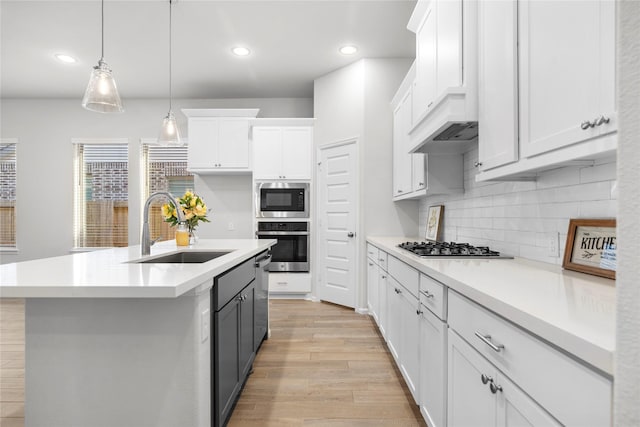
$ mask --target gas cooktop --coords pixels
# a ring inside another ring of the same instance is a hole
[[[485,246],[473,246],[466,243],[444,242],[408,242],[400,243],[398,247],[409,251],[421,257],[447,257],[464,258],[468,257],[513,259],[513,256],[504,255],[497,251],[490,250],[490,248]]]

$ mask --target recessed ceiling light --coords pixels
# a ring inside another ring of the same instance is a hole
[[[247,56],[249,55],[251,51],[248,48],[244,47],[234,47],[232,50],[233,53],[238,56]]]
[[[350,55],[355,54],[358,50],[359,49],[355,46],[351,45],[345,45],[339,49],[340,53],[344,54],[345,55]]]
[[[64,54],[56,54],[53,56],[61,62],[68,64],[76,63],[77,61],[74,57]]]

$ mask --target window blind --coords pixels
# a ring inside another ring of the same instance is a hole
[[[128,245],[128,145],[121,143],[74,143],[74,246],[79,248],[88,247],[119,247]]]
[[[142,143],[141,170],[143,174],[143,202],[153,193],[159,191],[167,191],[177,198],[181,197],[187,190],[194,190],[194,175],[187,171],[187,146],[165,146],[149,143]],[[164,221],[161,212],[161,207],[167,200],[157,200],[152,203],[149,215],[149,227],[151,239],[168,240],[173,239],[176,231]]]
[[[12,143],[0,142],[0,248],[16,248],[16,202],[17,180],[17,143]]]

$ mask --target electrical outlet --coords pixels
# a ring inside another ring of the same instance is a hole
[[[235,226],[233,222],[229,222],[228,225],[228,231],[233,231],[235,230]]]
[[[201,341],[202,343],[206,342],[209,338],[210,332],[210,313],[209,309],[206,309],[202,311],[201,316]]]
[[[553,233],[548,236],[547,239],[548,256],[553,257],[558,257],[559,255],[558,237],[558,233]]]

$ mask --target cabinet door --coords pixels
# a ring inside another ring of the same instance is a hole
[[[615,3],[607,0],[597,1],[523,1],[519,2],[519,59],[521,94],[520,123],[520,144],[522,156],[528,157],[596,137],[609,126],[586,126],[587,122],[592,122],[602,115],[609,115],[602,103],[603,98],[609,99],[608,107],[613,108],[614,77],[612,73],[613,55],[615,51],[615,38],[612,33],[615,21]]]
[[[188,137],[189,141],[188,148],[188,164],[189,168],[203,168],[210,169],[215,167],[219,160],[218,155],[219,119],[213,118],[196,117],[188,119]]]
[[[462,85],[462,25],[463,21],[462,8],[462,0],[448,0],[444,1],[437,1],[436,22],[437,35],[436,40],[436,89],[434,99],[437,99],[444,94],[449,87],[458,87]]]
[[[412,157],[408,152],[409,138],[408,134],[411,124],[411,100],[412,98],[411,91],[408,91],[394,112],[393,125],[394,125],[393,144],[393,181],[394,187],[393,196],[399,196],[411,192],[412,188]]]
[[[496,384],[501,388],[497,393],[497,420],[498,426],[509,427],[518,427],[529,426],[533,427],[544,426],[558,426],[562,425],[559,423],[511,381],[503,375],[499,374],[496,380]]]
[[[249,167],[249,123],[247,118],[225,118],[220,118],[218,158],[219,167],[225,168],[240,169]]]
[[[281,152],[282,130],[280,127],[253,127],[253,171],[254,179],[259,180],[267,180],[280,179],[281,175],[281,161],[282,157]]]
[[[379,323],[378,314],[378,288],[379,270],[379,266],[369,259],[367,261],[367,292],[368,308],[369,312],[376,322]]]
[[[401,304],[401,297],[399,293],[402,287],[395,279],[390,276],[387,276],[387,322],[386,337],[387,345],[397,363],[400,364],[398,356],[398,351],[400,347],[400,341],[402,322],[400,315],[402,305]]]
[[[312,160],[312,144],[313,140],[312,133],[312,129],[308,127],[285,127],[282,131],[282,148],[281,152],[282,160],[282,169],[281,174],[283,179],[292,179],[307,180],[312,178],[312,170],[311,166]]]
[[[412,161],[412,165],[411,169],[412,173],[412,191],[418,191],[423,189],[428,188],[427,177],[425,173],[426,161],[426,154],[416,153],[411,155]]]
[[[446,325],[426,308],[421,306],[420,329],[420,361],[419,366],[420,378],[419,383],[420,389],[419,398],[421,411],[430,427],[444,427],[446,414]]]
[[[386,339],[387,331],[387,321],[388,317],[387,314],[388,310],[387,295],[387,273],[381,268],[379,268],[378,289],[378,326],[383,337]]]
[[[242,383],[250,371],[254,358],[254,336],[255,314],[254,310],[255,292],[255,281],[241,291],[240,312],[239,345],[239,354],[240,380]]]
[[[496,402],[496,397],[489,389],[489,384],[483,384],[481,378],[483,374],[495,381],[497,372],[493,366],[456,334],[453,330],[448,329],[448,410],[447,419],[449,427],[491,427],[497,425]]]
[[[215,425],[222,425],[230,414],[236,396],[240,389],[240,344],[239,340],[240,334],[240,300],[236,297],[214,315],[215,326],[214,335],[215,344],[214,355],[214,385],[215,389],[214,404],[214,413]]]
[[[479,2],[479,155],[480,170],[486,170],[513,162],[518,159],[518,108],[517,85],[517,0],[505,0],[503,1],[487,1]]]
[[[437,70],[436,57],[436,20],[435,1],[431,1],[426,10],[423,20],[416,33],[416,80],[413,87],[412,112],[412,123],[418,123],[419,120],[433,104],[436,97],[436,74]]]
[[[402,287],[399,296],[399,311],[394,315],[401,318],[399,355],[400,363],[400,368],[406,383],[416,403],[419,403],[419,343],[420,335],[419,331],[420,323],[420,318],[418,314],[418,300]]]

